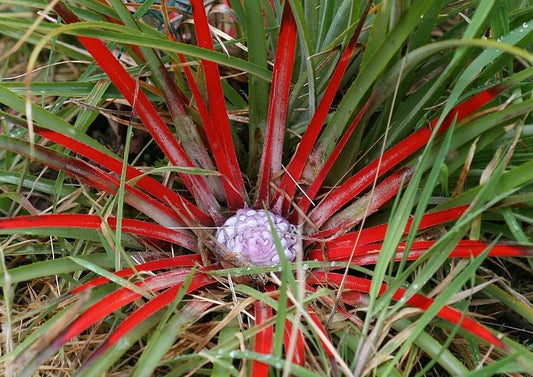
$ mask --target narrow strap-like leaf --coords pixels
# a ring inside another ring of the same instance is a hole
[[[334,99],[338,92],[338,90],[345,72],[354,54],[359,37],[372,4],[372,1],[368,1],[367,5],[349,42],[342,54],[337,64],[322,98],[304,134],[292,159],[287,167],[287,171],[284,175],[279,187],[292,199],[296,185],[301,176],[308,158],[322,128]],[[288,211],[288,201],[284,201],[284,212]]]
[[[348,142],[353,132],[366,112],[366,111],[374,97],[373,94],[358,114],[334,149],[332,153],[317,174],[315,178],[300,201],[297,205],[299,210],[294,212],[293,216],[300,212],[307,212],[313,200],[320,189],[329,172],[341,154],[344,148]]]
[[[254,352],[269,355],[272,353],[273,341],[273,323],[260,331],[256,334],[254,344]],[[273,314],[272,308],[264,302],[256,301],[254,305],[255,325],[259,326],[268,321],[272,318]],[[257,360],[253,360],[252,363],[251,375],[255,377],[268,377],[269,365],[263,362]]]
[[[113,312],[141,297],[139,293],[133,291],[125,287],[123,287],[106,296],[97,302],[85,311],[67,328],[58,336],[49,347],[57,349],[62,345],[89,327]],[[175,285],[181,284],[189,274],[189,269],[181,269],[167,272],[135,283],[136,285],[149,291],[156,292]]]
[[[293,69],[296,45],[297,33],[296,23],[290,7],[289,2],[285,2],[275,59],[275,63],[270,94],[268,115],[265,136],[263,152],[260,164],[258,182],[258,191],[254,206],[261,209],[269,200],[270,181],[273,175],[279,173],[281,169],[284,135],[287,116],[287,107]]]
[[[334,240],[326,242],[326,248],[347,247],[353,247],[353,244],[362,245],[379,242],[384,240],[389,223],[385,223],[340,236],[336,237]],[[418,228],[420,230],[425,229],[454,220],[457,220],[466,210],[469,206],[461,206],[425,214],[422,218]],[[409,219],[407,223],[403,234],[407,234],[411,229],[413,219]]]
[[[328,333],[325,328],[322,324],[316,313],[311,307],[312,306],[307,306],[307,310],[311,319],[316,326],[317,328],[322,334],[325,337],[332,343]],[[319,340],[323,347],[323,349],[327,356],[331,359],[333,359],[333,354],[329,347],[326,346],[323,340],[319,336]]]
[[[300,328],[296,328],[296,337],[294,346],[294,353],[292,357],[292,363],[299,365],[304,365],[305,361],[305,341],[302,332]],[[291,336],[293,329],[293,325],[290,320],[286,320],[283,339],[285,351],[287,353],[291,344]]]
[[[119,179],[109,174],[86,162],[37,145],[31,145],[27,142],[17,139],[0,136],[0,149],[5,149],[25,156],[57,170],[63,170],[66,174],[79,180],[99,190],[105,191],[110,194],[114,194],[118,191],[120,184]],[[134,188],[129,185],[125,185],[125,190],[124,201],[153,219],[162,225],[169,226],[183,226],[180,217],[173,210],[157,200]]]
[[[380,207],[397,194],[402,185],[409,181],[414,171],[414,168],[401,168],[378,184],[373,190],[365,195],[337,214],[331,213],[326,214],[322,211],[312,212],[309,216],[309,220],[317,227],[322,229],[315,236],[319,238],[324,238],[336,234],[343,233],[361,221],[367,216],[377,211]]]
[[[62,228],[101,229],[104,220],[97,215],[81,214],[46,214],[34,216],[22,216],[0,219],[0,232],[3,230],[15,230],[21,231],[38,228]],[[195,250],[198,244],[191,235],[167,228],[160,225],[139,220],[123,218],[121,232],[133,234],[143,237],[155,239],[170,242],[184,247],[190,250]],[[106,220],[108,225],[114,230],[116,229],[116,218],[111,217]]]
[[[137,90],[137,84],[103,42],[97,39],[79,36],[78,39],[101,67],[129,103],[135,106],[136,112],[158,145],[173,165],[183,167],[194,167],[190,159],[170,131],[160,116],[157,110],[142,90]],[[198,203],[202,203],[211,216],[218,217],[220,207],[206,183],[202,177],[181,173],[180,176],[190,192],[194,194]],[[70,23],[77,22],[77,17],[60,2],[54,8],[63,19]]]
[[[149,271],[153,271],[161,269],[168,269],[182,267],[192,267],[201,262],[201,256],[198,254],[193,254],[191,255],[183,255],[175,257],[159,259],[154,261],[143,263],[135,266],[135,271],[131,268],[124,269],[116,272],[114,274],[119,277],[124,278],[132,276],[137,272]],[[90,288],[92,288],[106,284],[110,281],[108,278],[101,276],[90,281],[71,290],[71,293],[78,293]]]
[[[87,362],[96,358],[116,343],[121,337],[125,335],[143,321],[173,301],[181,288],[182,282],[173,286],[149,301],[126,318],[92,354]],[[206,285],[216,282],[215,280],[204,274],[200,274],[194,276],[188,288],[187,286],[187,293],[190,293]]]
[[[185,219],[185,223],[191,223],[191,221],[205,225],[212,225],[212,219],[206,214],[191,203],[170,189],[154,179],[148,176],[144,176],[136,182],[136,185],[155,197],[176,209],[179,215]],[[104,153],[69,136],[50,130],[34,126],[36,133],[75,152],[108,169],[117,174],[121,174],[123,162]],[[128,165],[126,172],[126,181],[143,175],[138,170]]]
[[[381,250],[382,243],[353,246],[351,247],[347,246],[326,248],[324,257],[322,250],[317,249],[312,250],[309,257],[311,259],[324,260],[324,258],[329,261],[346,261],[350,260],[353,265],[367,265],[376,264]],[[480,241],[461,240],[449,255],[450,258],[472,258],[480,255],[491,246],[488,256],[497,257],[530,257],[533,253],[533,247],[520,245],[506,244],[496,244],[492,246],[488,243]],[[399,243],[395,258],[396,261],[400,261],[404,258],[407,260],[414,260],[418,259],[434,245],[437,241],[415,241],[411,246],[409,252],[404,257],[406,243]]]
[[[344,183],[333,190],[327,196],[311,213],[317,223],[322,223],[355,197],[365,189],[371,185],[375,178],[383,175],[409,157],[415,152],[425,145],[431,136],[433,128],[437,125],[439,118],[432,121],[430,126],[421,129],[406,138],[387,151],[380,157],[376,159],[355,174]],[[452,124],[455,118],[459,121],[478,109],[491,100],[500,92],[502,88],[496,87],[484,91],[467,100],[455,108],[445,119],[440,126],[438,132],[439,134],[447,130]]]
[[[244,200],[246,197],[246,191],[244,185],[235,151],[232,134],[218,67],[216,63],[206,60],[201,60],[205,74],[211,122],[204,125],[210,146],[213,154],[215,158],[215,162],[219,170],[226,178],[223,183],[228,205],[232,209],[244,208]],[[197,38],[199,46],[213,51],[213,44],[210,29],[205,11],[204,2],[201,0],[192,0],[191,3],[193,8],[194,24]]]
[[[457,325],[481,339],[501,349],[505,349],[504,343],[487,329],[475,321],[467,317],[462,313],[448,306],[444,306],[437,314],[439,317],[453,324]],[[370,291],[371,284],[371,280],[342,274],[317,272],[308,281],[309,284],[333,284],[337,286],[343,283],[344,289],[367,293]],[[433,300],[419,294],[414,294],[406,303],[422,310],[426,310],[433,304]],[[400,287],[393,295],[393,299],[398,301],[403,298],[406,290]],[[380,294],[382,294],[387,290],[387,286],[383,284],[380,289]]]

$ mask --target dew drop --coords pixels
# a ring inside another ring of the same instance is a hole
[[[423,19],[424,17],[424,15],[422,15],[421,14],[420,19]]]
[[[521,25],[525,28],[527,28],[529,26],[527,22],[525,22]]]
[[[400,304],[404,304],[407,300],[405,296],[402,296],[400,300],[399,301]]]
[[[282,272],[282,266],[279,266],[277,270],[279,271],[277,272]]]
[[[330,264],[330,267],[335,267],[336,266],[336,262],[332,261]]]
[[[419,288],[419,285],[415,283],[415,284],[412,285],[412,287],[415,291],[416,290]]]
[[[305,265],[304,263],[302,267],[305,271],[306,270],[310,267],[309,266],[306,262]]]

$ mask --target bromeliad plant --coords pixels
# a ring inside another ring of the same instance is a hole
[[[531,224],[532,161],[528,159],[531,64],[533,57],[526,49],[533,38],[533,6],[515,10],[512,1],[447,2],[442,0],[401,2],[343,1],[233,1],[217,4],[191,0],[192,15],[184,14],[183,2],[61,1],[29,2],[25,5],[45,9],[36,23],[6,8],[0,19],[3,34],[34,45],[23,84],[4,80],[0,86],[3,132],[0,141],[3,161],[2,234],[5,350],[2,360],[8,375],[29,376],[44,364],[77,370],[79,375],[123,374],[148,375],[361,375],[421,375],[430,370],[456,375],[533,371],[531,352],[505,335],[476,322],[469,310],[473,295],[485,295],[532,323],[532,305],[497,286],[503,283],[483,263],[487,257],[530,257],[530,233],[522,224]],[[50,67],[67,58],[95,61],[70,83],[30,80],[46,48]],[[99,111],[123,131],[120,155],[92,137]],[[24,311],[21,292],[48,290],[59,296]],[[141,140],[146,146],[134,156],[132,144]],[[162,22],[148,24],[147,13]],[[37,210],[36,197],[48,205]],[[145,166],[156,159],[158,167]]]

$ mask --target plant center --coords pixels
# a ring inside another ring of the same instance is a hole
[[[215,248],[221,257],[235,265],[269,266],[281,264],[281,260],[276,245],[269,219],[271,220],[274,230],[280,241],[282,251],[290,263],[295,260],[298,241],[297,228],[285,218],[263,210],[239,209],[235,215],[227,219],[225,223],[216,231],[216,237],[219,245]]]

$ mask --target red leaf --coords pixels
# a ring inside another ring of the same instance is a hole
[[[328,158],[326,162],[317,174],[314,180],[306,191],[306,195],[304,195],[298,204],[299,211],[294,211],[292,218],[296,217],[299,212],[307,212],[312,201],[320,189],[329,172],[336,162],[352,134],[358,124],[368,108],[368,107],[374,98],[374,93],[361,110],[336,146],[332,153]]]
[[[94,352],[86,362],[89,362],[100,355],[104,353],[118,341],[121,337],[125,335],[139,324],[173,301],[181,288],[182,283],[178,283],[149,301],[126,318]],[[187,293],[190,293],[206,285],[214,283],[216,281],[206,275],[201,274],[194,276],[189,287],[187,289]],[[205,309],[214,304],[204,302]]]
[[[431,136],[433,127],[437,124],[439,117],[432,121],[430,126],[423,128],[409,136],[383,154],[382,158],[377,158],[364,168],[360,170],[344,183],[330,192],[322,202],[313,210],[315,218],[319,219],[323,222],[364,190],[371,185],[375,178],[382,176],[403,161],[409,157],[427,143]],[[457,121],[461,120],[494,98],[504,87],[496,87],[485,91],[478,94],[461,104],[451,111],[439,127],[438,134],[440,134],[448,129],[457,115]]]
[[[294,349],[294,353],[292,357],[292,363],[299,365],[304,365],[305,361],[305,341],[301,330],[298,327],[296,330],[296,337]],[[291,336],[293,327],[291,322],[287,319],[285,323],[284,336],[284,343],[285,353],[287,353],[291,344]]]
[[[325,223],[324,229],[312,236],[319,238],[324,238],[334,234],[344,232],[358,223],[371,214],[375,212],[385,203],[396,195],[402,185],[408,182],[414,172],[414,168],[402,168],[392,174],[377,185],[374,190],[368,193],[364,196],[336,215],[332,217],[333,213],[321,211],[312,211],[309,216],[309,219],[315,226],[320,228]]]
[[[0,219],[0,229],[24,229],[47,228],[71,228],[94,229],[100,230],[102,226],[103,219],[96,215],[80,214],[46,214],[35,216],[21,216],[17,217]],[[122,219],[122,232],[133,234],[144,237],[166,241],[182,246],[191,250],[196,250],[198,244],[191,235],[183,233],[155,224],[133,219]],[[116,218],[107,218],[107,222],[112,229],[116,231]]]
[[[129,268],[113,273],[117,276],[123,278],[133,276],[136,272],[151,271],[162,269],[170,269],[180,267],[192,267],[197,264],[201,263],[201,257],[198,253],[193,255],[183,255],[175,257],[162,259],[140,264],[135,266],[135,272],[133,269]],[[93,288],[108,283],[110,280],[103,276],[94,279],[84,284],[77,287],[69,292],[73,294],[81,292],[89,288]]]
[[[90,307],[83,313],[66,329],[62,332],[52,344],[51,347],[59,348],[63,344],[86,329],[111,313],[141,297],[141,295],[125,287],[123,287],[104,297]],[[136,286],[142,287],[148,291],[156,292],[175,285],[182,283],[188,275],[190,271],[188,268],[166,272],[158,275],[135,283]]]
[[[262,354],[271,355],[273,343],[273,325],[269,325],[257,333],[255,337],[254,352]],[[254,304],[255,325],[259,326],[268,321],[272,318],[273,312],[271,307],[263,302],[257,301]],[[255,377],[268,377],[269,365],[257,360],[253,360],[252,363],[251,375]]]
[[[265,142],[259,170],[258,185],[258,192],[254,207],[261,208],[269,202],[269,196],[270,182],[273,175],[279,173],[282,167],[281,165],[283,148],[285,125],[287,117],[287,108],[292,76],[296,44],[297,32],[296,23],[290,8],[289,2],[285,2],[275,59],[269,103],[269,108],[266,128],[265,133]]]
[[[467,317],[462,313],[446,305],[438,312],[437,316],[453,324],[458,325],[465,330],[495,346],[504,349],[504,344],[493,334],[487,329],[475,321]],[[332,273],[324,273],[320,272],[313,275],[308,281],[309,284],[331,284],[339,286],[344,279],[344,289],[357,291],[366,293],[370,293],[371,280],[347,275]],[[426,310],[432,305],[434,301],[419,294],[414,294],[406,303],[422,310]],[[398,300],[402,299],[406,290],[400,287],[393,295],[393,300]],[[383,284],[380,289],[380,294],[382,294],[387,290],[387,286]]]
[[[148,176],[144,176],[136,182],[137,186],[143,189],[156,198],[161,200],[177,210],[180,217],[184,218],[186,224],[195,224],[198,222],[203,225],[212,225],[212,219],[206,214],[191,203],[170,189],[154,179]],[[44,137],[73,151],[110,170],[117,174],[121,174],[123,162],[76,140],[76,139],[60,133],[51,130],[35,127],[35,132]],[[126,172],[126,179],[130,180],[139,176],[143,173],[128,165]]]
[[[387,224],[382,224],[336,237],[334,240],[326,242],[326,248],[331,248],[344,247],[348,248],[353,247],[356,242],[358,245],[362,245],[383,241],[385,237],[388,226],[388,222]],[[422,218],[418,228],[420,230],[425,229],[447,222],[458,219],[466,210],[469,206],[461,206],[453,208],[425,214]],[[409,219],[404,230],[403,234],[407,234],[411,229],[413,219]]]
[[[332,103],[337,93],[345,72],[354,54],[359,37],[372,3],[372,1],[368,1],[367,5],[349,42],[342,54],[337,64],[322,98],[300,142],[296,151],[287,168],[287,170],[280,184],[280,188],[291,198],[293,197],[296,184],[301,177],[305,165],[330,109]],[[284,200],[284,213],[287,214],[289,202]]]
[[[313,322],[317,327],[320,332],[331,342],[331,340],[328,333],[322,324],[315,311],[309,306],[308,305],[307,309],[310,316]],[[321,338],[319,338],[320,342],[322,345],[326,354],[330,359],[333,358],[333,354],[331,350],[329,349]]]
[[[351,263],[355,265],[368,265],[377,263],[378,257],[381,250],[382,244],[374,244],[358,245],[357,247],[351,246],[332,247],[327,249],[325,258],[329,261],[349,261],[352,254]],[[461,240],[449,255],[450,258],[472,258],[479,255],[491,245],[488,243],[479,241]],[[496,244],[491,249],[488,255],[494,257],[528,257],[533,255],[533,248],[527,246],[517,245]],[[406,259],[409,260],[415,260],[419,258],[437,242],[435,241],[416,241],[412,245]],[[400,243],[395,258],[396,261],[400,261],[404,256],[406,243]],[[324,260],[322,250],[316,249],[310,253],[309,259]]]
[[[78,39],[109,77],[125,98],[135,109],[137,114],[158,145],[174,166],[187,167],[194,167],[190,159],[170,131],[160,116],[157,110],[142,90],[138,90],[137,84],[103,42],[97,39],[79,36]],[[220,206],[209,189],[203,177],[181,173],[180,177],[189,190],[196,198],[197,202],[201,203],[214,218],[218,217]],[[64,19],[69,23],[78,22],[77,17],[59,2],[54,9]]]
[[[235,152],[229,119],[226,107],[224,93],[222,88],[220,74],[216,63],[206,60],[200,60],[204,69],[207,87],[207,92],[211,118],[211,122],[204,123],[207,137],[219,171],[228,179],[223,181],[223,184],[229,207],[233,209],[243,208],[246,192]],[[201,0],[191,0],[193,11],[195,29],[199,46],[209,50],[213,50],[213,46],[210,29],[205,11],[204,2]]]
[[[30,146],[29,143],[21,140],[0,136],[0,149],[3,148],[25,156],[57,170],[63,170],[66,174],[86,183],[99,190],[114,194],[118,191],[120,183],[118,179],[86,162],[51,150],[37,145]],[[124,201],[161,224],[168,226],[179,226],[181,225],[179,216],[174,211],[167,207],[159,201],[126,184],[125,189]]]

